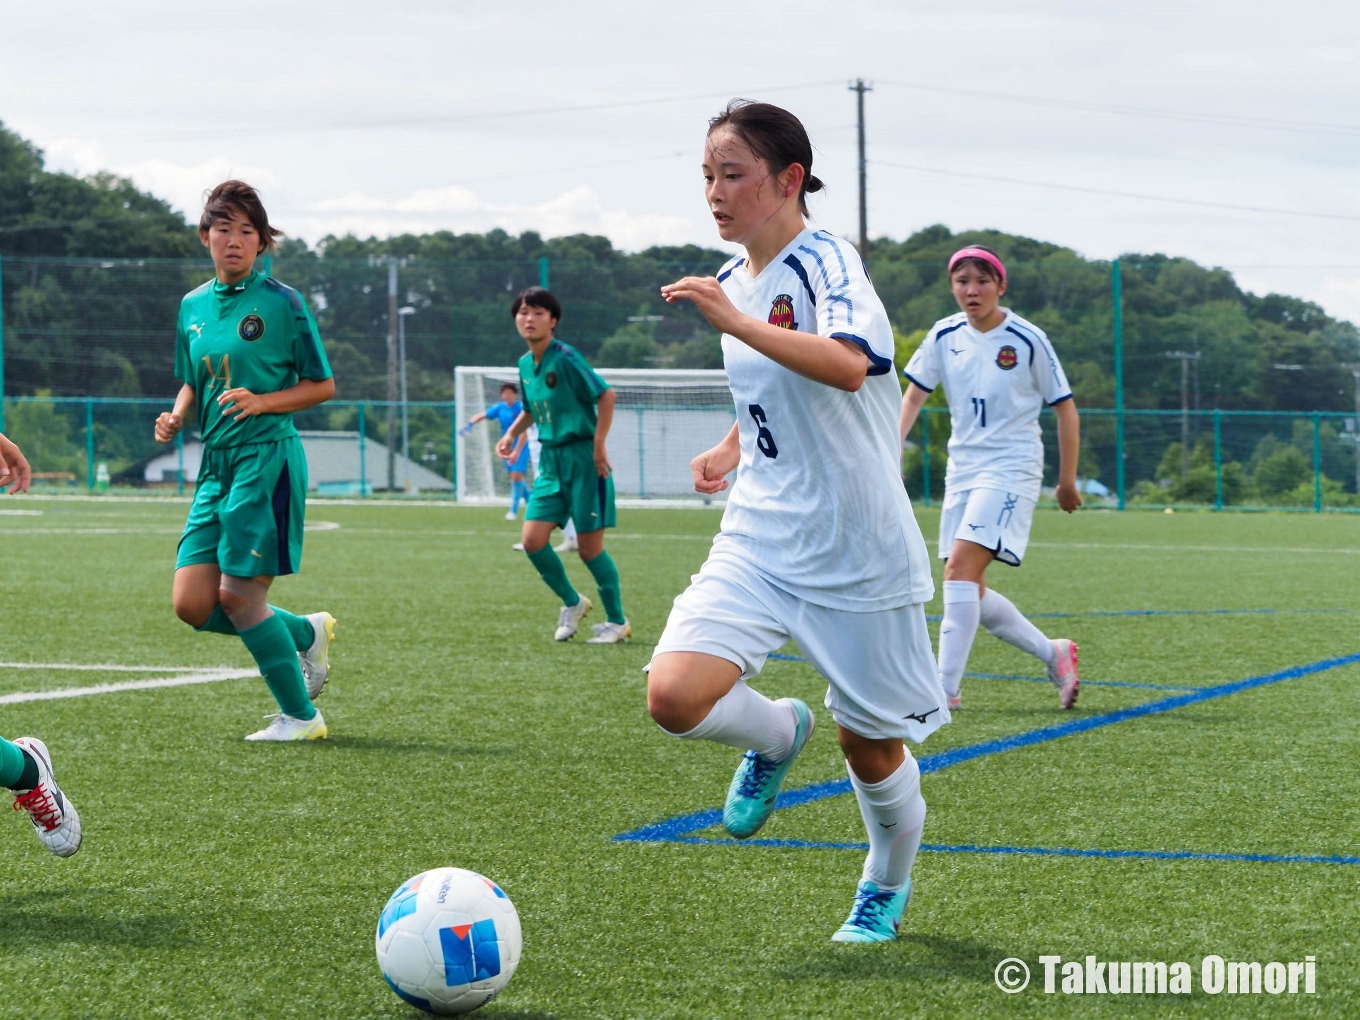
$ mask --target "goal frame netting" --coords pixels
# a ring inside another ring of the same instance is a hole
[[[689,465],[694,456],[716,444],[730,429],[736,414],[724,370],[648,369],[596,369],[618,394],[608,445],[618,505],[644,507],[713,505],[725,500],[694,492]],[[496,423],[483,421],[465,436],[460,427],[455,433],[456,499],[470,505],[493,505],[509,501],[509,476],[494,447],[502,432]],[[455,371],[455,412],[461,425],[499,400],[499,386],[505,382],[519,383],[517,366],[456,366]]]

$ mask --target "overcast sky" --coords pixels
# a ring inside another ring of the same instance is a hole
[[[732,95],[770,100],[798,113],[817,146],[813,170],[831,189],[812,200],[816,224],[854,238],[858,229],[853,79],[874,85],[867,97],[870,234],[900,239],[934,222],[956,229],[993,227],[1069,246],[1091,259],[1156,251],[1230,269],[1246,289],[1299,295],[1360,323],[1360,6],[1355,0],[1095,3],[1088,0],[970,4],[883,2],[608,3],[312,2],[237,3],[216,8],[153,0],[47,5],[3,1],[0,120],[45,150],[49,168],[81,173],[110,168],[196,218],[204,188],[238,175],[260,187],[274,221],[295,237],[436,230],[604,234],[625,250],[686,241],[721,247],[703,201],[699,162],[706,121]]]

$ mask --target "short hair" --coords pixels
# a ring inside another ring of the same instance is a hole
[[[246,183],[238,180],[228,180],[220,184],[207,193],[199,225],[199,232],[207,232],[217,220],[230,218],[233,213],[239,213],[249,221],[261,239],[265,250],[272,250],[276,244],[276,238],[283,236],[283,232],[269,224],[267,214],[256,190]]]
[[[514,382],[504,382],[500,388],[500,393],[508,390],[518,395],[519,392],[518,387]]]
[[[535,285],[520,292],[513,301],[511,311],[512,318],[516,316],[521,307],[526,305],[547,310],[553,319],[560,322],[562,314],[561,304],[555,296],[547,289]]]
[[[722,127],[729,127],[748,145],[754,155],[765,162],[774,174],[781,173],[794,163],[800,164],[805,172],[798,198],[801,212],[808,216],[806,196],[822,190],[826,185],[812,173],[813,152],[811,142],[803,125],[795,115],[775,105],[743,99],[732,99],[722,113],[710,119],[708,134]]]

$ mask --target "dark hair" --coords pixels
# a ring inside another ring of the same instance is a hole
[[[949,275],[963,268],[973,268],[1000,284],[1006,282],[994,265],[983,259],[972,257],[965,257],[957,261],[949,270]],[[984,245],[971,243],[968,247],[987,252],[1000,258],[994,250]]]
[[[519,390],[516,384],[512,382],[504,382],[500,388],[500,393],[508,390],[518,395]]]
[[[283,235],[282,231],[269,225],[267,214],[257,192],[250,185],[238,180],[228,180],[218,185],[207,194],[199,225],[200,232],[208,231],[217,220],[230,218],[233,213],[238,213],[246,217],[258,234],[266,251],[275,248],[275,239]]]
[[[562,313],[561,305],[557,298],[545,288],[534,286],[526,289],[519,293],[514,300],[511,310],[512,319],[523,305],[544,309],[550,314],[553,319],[560,322]]]
[[[775,174],[781,173],[794,163],[801,165],[805,173],[799,196],[800,209],[804,215],[808,214],[806,195],[824,190],[825,184],[812,173],[813,151],[807,132],[796,116],[778,106],[744,99],[732,99],[723,112],[709,120],[709,134],[721,127],[731,128]]]

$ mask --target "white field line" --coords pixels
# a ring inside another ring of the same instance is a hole
[[[0,704],[7,704],[72,698],[131,690],[141,690],[211,683],[225,680],[242,679],[258,675],[258,670],[227,669],[193,673],[168,677],[45,691],[18,692],[0,696]]]
[[[180,526],[158,527],[91,527],[70,527],[66,528],[54,527],[18,528],[8,533],[12,535],[56,535],[79,536],[122,535],[180,535],[184,529]],[[338,522],[324,521],[314,521],[304,524],[304,532],[315,532],[336,531],[342,529]]]
[[[106,672],[133,672],[186,673],[203,670],[203,667],[192,666],[158,665],[86,664],[16,662],[0,661],[0,669],[20,669]],[[232,667],[218,667],[207,672],[220,672],[232,669]]]
[[[1106,542],[1037,541],[1029,542],[1030,546],[1058,549],[1067,548],[1093,550],[1124,550],[1166,552],[1261,553],[1272,553],[1294,555],[1360,555],[1360,549],[1335,546],[1325,547],[1230,546],[1212,545],[1185,545]]]
[[[36,517],[42,516],[43,511],[39,510],[0,509],[0,516],[13,516]]]

